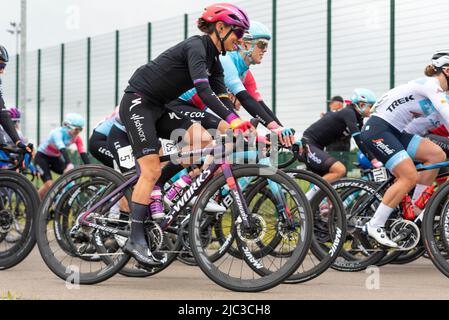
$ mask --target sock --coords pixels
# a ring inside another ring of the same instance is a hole
[[[421,195],[429,186],[418,184],[417,184],[414,191],[412,199],[412,203],[414,204],[419,198]]]
[[[377,209],[374,216],[373,217],[369,222],[370,226],[376,228],[385,226],[386,222],[393,211],[394,209],[389,207],[383,203],[381,203],[379,207]]]
[[[148,215],[148,205],[143,205],[133,202],[132,201],[131,207],[132,217],[131,230],[131,234],[130,238],[132,242],[142,245],[148,246],[145,236],[144,227],[144,222]]]
[[[161,198],[162,194],[162,190],[161,187],[160,187],[156,185],[153,189],[152,193],[151,194],[151,199],[156,198],[156,199]]]
[[[175,164],[171,162],[169,162],[162,170],[161,176],[155,185],[163,189],[166,183],[167,182],[175,175],[179,172],[185,169],[184,168],[184,167],[180,165]]]
[[[311,189],[312,190],[310,190],[306,193],[306,197],[310,202],[313,198],[320,190],[317,186],[313,185]]]

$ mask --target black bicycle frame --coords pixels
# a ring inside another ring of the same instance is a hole
[[[388,185],[392,183],[397,178],[392,175],[390,178],[385,181],[376,189],[375,193],[371,195],[352,213],[348,219],[349,220],[364,211],[367,207],[373,203],[375,196],[378,192],[382,190]],[[443,168],[449,166],[449,161],[445,161],[447,162],[443,162],[435,164],[425,166],[423,165],[417,165],[416,169],[419,172]],[[442,177],[447,176],[447,173],[440,176],[438,177]]]

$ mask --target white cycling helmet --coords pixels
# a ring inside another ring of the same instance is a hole
[[[441,49],[443,50],[439,50],[433,55],[432,60],[432,65],[437,68],[441,68],[447,66],[449,66],[449,49]]]

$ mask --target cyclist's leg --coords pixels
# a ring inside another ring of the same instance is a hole
[[[132,215],[131,233],[130,238],[124,248],[125,252],[133,256],[139,262],[144,265],[149,267],[160,266],[162,263],[155,258],[150,251],[148,245],[145,235],[144,222],[147,219],[149,210],[148,199],[161,172],[159,157],[160,143],[156,129],[156,124],[164,112],[164,108],[158,101],[149,99],[134,93],[125,93],[121,102],[120,109],[120,117],[125,126],[135,157],[139,164],[141,172],[139,179],[133,190],[131,209]]]
[[[403,145],[407,145],[407,151],[414,161],[415,160],[419,161],[427,165],[435,164],[443,161],[447,158],[445,152],[438,145],[431,141],[415,135],[403,134],[402,139]],[[433,184],[440,170],[436,169],[434,170],[427,170],[419,173],[418,183],[417,183],[412,199],[414,203],[426,189]]]
[[[407,146],[402,145],[401,138],[402,134],[383,120],[378,118],[372,117],[368,122],[361,136],[363,142],[379,161],[383,162],[393,175],[397,178],[394,184],[388,188],[383,197],[382,203],[380,204],[371,220],[366,226],[368,234],[381,244],[396,248],[397,244],[390,240],[383,229],[388,219],[395,207],[399,205],[403,198],[416,184],[418,180],[418,173],[412,159],[405,149]]]
[[[212,143],[212,137],[205,128],[202,127],[200,123],[196,123],[191,119],[181,113],[171,109],[166,109],[166,111],[159,120],[156,125],[157,131],[160,137],[166,139],[171,140],[181,145],[186,146],[182,151],[192,150],[190,149],[198,150],[206,147]],[[182,164],[185,166],[202,163],[200,157],[186,161],[186,159],[180,159]]]
[[[40,198],[43,199],[48,191],[51,187],[53,183],[52,176],[50,168],[49,157],[38,151],[35,157],[35,165],[38,172],[43,182],[43,185],[38,191]]]
[[[108,137],[100,133],[94,131],[89,141],[89,151],[93,156],[96,159],[106,166],[113,168],[113,156],[109,149],[108,142],[107,144]]]
[[[445,153],[447,158],[449,158],[449,138],[433,134],[428,134],[430,135],[424,136],[440,147]]]
[[[306,161],[306,165],[309,170],[323,177],[326,181],[331,182],[345,176],[346,174],[346,169],[344,165],[339,161],[331,156],[319,147],[307,139],[304,139],[304,157]]]
[[[123,173],[127,173],[135,168],[135,161],[134,157],[132,153],[132,149],[127,133],[116,126],[114,124],[111,129],[110,133],[107,139],[107,147],[111,152],[113,156],[113,168]]]

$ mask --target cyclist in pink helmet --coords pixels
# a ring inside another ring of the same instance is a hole
[[[220,41],[222,54],[225,55],[226,53],[224,42],[234,33],[240,40],[250,27],[250,21],[247,15],[243,10],[236,6],[228,3],[218,3],[210,6],[206,7],[202,15],[198,21],[198,26],[200,30],[206,33],[210,33],[212,31],[216,34]],[[231,28],[227,34],[223,37],[219,32],[214,23],[221,21],[231,26]]]
[[[196,138],[204,147],[213,140],[201,125],[182,115],[170,110],[166,105],[188,90],[195,88],[203,102],[222,119],[227,119],[233,129],[245,130],[252,126],[249,122],[232,124],[238,117],[232,110],[232,103],[229,99],[224,81],[223,68],[219,58],[220,54],[225,55],[227,51],[237,50],[238,42],[251,25],[245,12],[236,6],[224,2],[208,6],[198,20],[198,27],[204,34],[191,37],[165,51],[155,59],[137,70],[129,81],[120,105],[119,114],[130,140],[135,158],[141,168],[141,175],[133,191],[131,207],[132,219],[130,238],[122,250],[133,257],[144,267],[151,268],[163,265],[165,256],[153,256],[145,236],[144,223],[150,210],[152,218],[165,216],[161,191],[156,184],[162,174],[159,154],[161,147],[159,138],[179,141],[178,137],[171,137],[174,131],[184,130],[181,140],[191,146]],[[148,204],[148,194],[151,194],[151,205]]]

